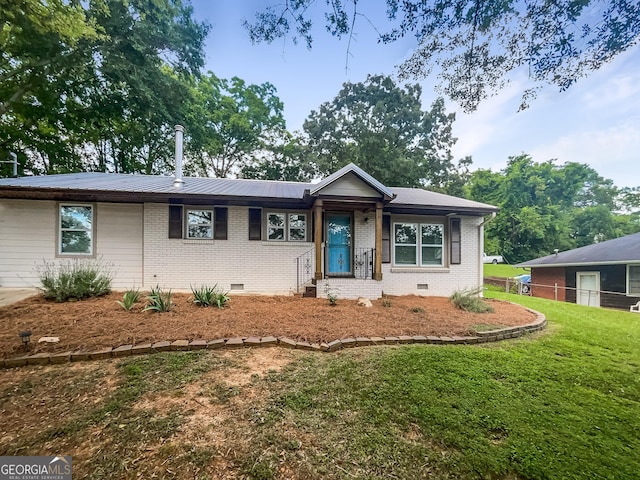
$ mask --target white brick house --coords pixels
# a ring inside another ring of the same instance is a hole
[[[280,294],[302,291],[306,285],[317,285],[317,296],[324,296],[327,287],[344,299],[362,296],[377,298],[384,294],[450,295],[454,290],[482,286],[483,217],[498,211],[493,206],[418,189],[386,187],[352,163],[317,184],[233,179],[184,178],[182,183],[174,181],[173,177],[91,173],[0,179],[0,287],[26,287],[38,285],[36,267],[46,261],[97,258],[114,265],[114,289],[159,287],[186,290],[192,285],[214,284],[233,292]]]

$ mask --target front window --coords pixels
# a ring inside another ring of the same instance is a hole
[[[640,296],[640,265],[629,265],[628,270],[628,294],[635,296]]]
[[[267,237],[269,240],[284,241],[285,237],[286,225],[285,227],[286,218],[285,214],[281,213],[268,213],[268,228]]]
[[[268,213],[267,218],[268,222],[267,229],[267,239],[273,241],[306,241],[306,214],[292,213],[288,214],[282,213]]]
[[[187,210],[187,238],[194,239],[213,239],[213,210]]]
[[[90,205],[60,205],[60,254],[77,255],[93,255],[93,207]]]
[[[292,241],[305,241],[306,237],[306,214],[289,214],[289,226],[288,224],[289,240]]]
[[[440,224],[396,223],[394,226],[394,262],[396,265],[419,266],[439,266],[443,265],[443,256],[444,226]]]

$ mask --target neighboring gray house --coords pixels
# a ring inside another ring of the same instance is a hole
[[[531,268],[531,294],[534,296],[587,305],[628,309],[640,300],[640,232],[596,244],[562,252],[522,263],[515,266]]]
[[[497,207],[419,189],[386,187],[352,163],[317,184],[236,179],[190,178],[171,177],[98,173],[84,173],[0,179],[0,287],[37,286],[36,267],[46,261],[101,258],[115,267],[114,289],[147,288],[157,285],[165,288],[189,289],[190,285],[215,284],[233,292],[287,294],[315,284],[317,296],[324,296],[326,283],[343,298],[365,297],[378,298],[383,294],[450,295],[454,290],[482,286],[483,216],[496,213]]]

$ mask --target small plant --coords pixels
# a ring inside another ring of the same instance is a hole
[[[481,289],[471,290],[463,290],[454,292],[449,298],[453,305],[462,310],[475,313],[493,313],[494,309],[481,298],[478,295]]]
[[[75,299],[80,300],[85,298],[101,296],[110,293],[113,274],[111,270],[112,265],[106,263],[101,260],[80,260],[76,259],[71,261],[53,262],[45,261],[43,265],[35,268],[41,283],[40,289],[45,299],[52,299],[58,302],[64,302]]]
[[[125,311],[131,311],[132,307],[139,301],[140,295],[139,288],[134,290],[128,290],[124,293],[122,301],[116,301],[116,303],[122,307]]]
[[[425,313],[425,310],[421,307],[412,307],[410,310],[411,312],[416,313]]]
[[[193,298],[193,303],[199,306],[207,307],[216,305],[219,309],[223,309],[226,304],[229,300],[228,294],[219,290],[217,284],[212,287],[204,285],[198,288],[191,287]]]
[[[386,308],[390,308],[392,306],[392,302],[385,294],[382,299],[382,306]]]
[[[331,287],[328,281],[325,285],[325,294],[330,306],[336,306],[338,301],[337,292],[334,291]]]
[[[143,311],[152,311],[156,312],[161,313],[169,312],[171,308],[172,304],[171,297],[171,290],[165,292],[158,286],[154,287],[156,288],[152,288],[150,292],[147,296],[147,304]]]

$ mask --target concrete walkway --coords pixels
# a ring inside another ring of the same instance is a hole
[[[0,287],[0,306],[4,306],[9,305],[16,302],[34,295],[38,294],[38,290],[34,288],[27,289],[27,288],[5,288]]]

